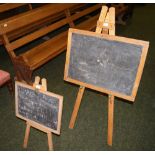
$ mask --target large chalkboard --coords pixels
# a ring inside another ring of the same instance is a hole
[[[70,29],[69,33],[67,53],[66,59],[65,80],[93,89],[110,94],[123,98],[130,100],[134,100],[139,83],[143,68],[145,60],[148,47],[148,42],[126,38],[120,37],[112,36],[97,34],[95,32],[91,32],[73,29]]]
[[[17,117],[27,120],[33,121],[36,123],[37,123],[50,131],[57,134],[60,134],[61,114],[62,114],[62,105],[63,97],[59,95],[54,94],[49,92],[44,92],[37,90],[30,86],[19,82],[16,82],[16,113]]]

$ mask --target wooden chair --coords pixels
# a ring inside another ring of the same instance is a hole
[[[0,70],[0,87],[4,86],[2,85],[7,85],[9,91],[12,96],[13,96],[14,92],[13,94],[14,90],[12,81],[10,77],[10,73],[6,72],[7,71]]]

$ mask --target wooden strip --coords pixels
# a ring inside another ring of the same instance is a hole
[[[2,20],[0,23],[0,34],[6,33],[14,30],[26,25],[28,25],[32,23],[42,19],[49,16],[53,15],[64,10],[65,9],[69,8],[75,5],[76,4],[67,4],[67,3],[62,5],[58,4],[50,4],[40,7],[36,9],[31,10],[25,13],[20,14],[16,16],[9,18],[6,20]]]
[[[109,10],[109,35],[115,35],[115,8],[113,7],[112,6]]]
[[[66,36],[66,41],[67,39],[67,32],[66,31],[62,33],[47,41],[37,46],[22,54],[22,56],[27,58],[30,59],[34,59],[32,57],[38,53],[40,53],[40,50],[43,51],[47,48],[45,47],[50,47],[48,48],[52,50],[54,48],[51,48],[51,45],[55,47],[56,46],[52,43],[54,42],[54,43],[58,42],[57,44],[58,44],[60,43],[57,41],[63,37],[64,39]]]
[[[102,8],[99,19],[98,21],[102,23],[101,25],[100,23],[98,27],[97,25],[96,32],[97,33],[101,33],[103,26],[104,21],[107,13],[108,8],[106,6],[102,6]]]
[[[71,15],[70,11],[69,10],[68,8],[66,11],[65,9],[65,13],[69,24],[71,26],[69,27],[74,27],[75,26],[73,22],[70,17]]]
[[[113,132],[113,126],[114,112],[114,96],[110,95],[109,94],[108,105],[108,137],[107,142],[108,140],[108,145],[112,146],[112,142]]]
[[[38,85],[40,81],[40,77],[38,75],[37,77],[36,75],[35,80],[33,84],[33,86],[35,89],[37,84]]]
[[[68,20],[71,21],[75,20],[80,17],[85,15],[99,8],[100,6],[101,5],[96,5],[92,7],[85,10],[84,11],[69,17],[66,19],[64,19],[53,24],[49,26],[43,28],[28,35],[11,43],[6,45],[7,49],[9,50],[13,50],[26,44],[27,43],[28,43],[44,35],[45,35],[50,32],[68,23]],[[88,21],[87,27],[88,27],[90,23],[92,26],[91,21],[92,21],[98,17],[98,15],[95,16],[91,18],[93,19],[90,19],[82,23],[83,25],[80,26],[80,23],[78,27],[77,25],[77,28],[82,27],[84,27],[85,23],[87,23]],[[83,29],[87,29],[89,28],[85,28]]]
[[[30,10],[32,10],[33,9],[31,4],[28,4]]]
[[[6,45],[7,49],[9,50],[13,50],[17,48],[23,46],[21,45],[25,45],[25,44],[30,42],[40,37],[45,35],[51,31],[52,31],[66,24],[67,22],[66,18],[65,20],[60,21],[49,26],[42,28],[41,29],[30,34],[25,36],[26,37],[22,37],[22,38],[15,41]]]
[[[75,122],[78,112],[81,102],[82,97],[84,93],[85,87],[81,86],[80,86],[78,94],[75,102],[74,109],[72,113],[72,114],[69,126],[70,129],[73,129],[74,127]]]
[[[143,71],[145,63],[148,50],[149,46],[149,42],[143,49],[142,51],[141,60],[138,67],[140,69],[138,69],[135,81],[134,86],[132,91],[134,98],[136,96],[140,82],[140,81]]]
[[[7,51],[9,54],[11,58],[12,59],[16,57],[16,55],[14,51],[10,49],[7,49]],[[8,38],[6,34],[5,34],[2,36],[5,44],[8,45],[10,44]]]
[[[20,38],[19,37],[24,35],[30,32],[34,32],[32,31],[36,30],[36,28],[42,27],[42,26],[47,24],[49,23],[53,23],[55,21],[59,20],[61,18],[65,17],[64,12],[61,12],[55,15],[53,15],[41,20],[29,25],[23,27],[18,29],[18,32],[17,30],[11,31],[12,32],[7,34],[7,35],[10,41],[15,40],[16,38]],[[76,11],[80,11],[78,10],[86,5],[84,4],[76,4],[76,5],[70,8],[71,15],[72,13],[76,13]],[[0,45],[3,44],[3,41],[0,37]],[[30,3],[29,5],[31,5]]]
[[[51,132],[47,132],[48,141],[49,151],[53,151],[53,147],[52,134]]]
[[[37,38],[42,36],[50,32],[51,31],[52,31],[68,23],[68,20],[75,20],[80,17],[93,11],[100,7],[100,5],[97,5],[92,7],[88,9],[87,9],[82,12],[78,14],[76,14],[72,16],[57,22],[49,26],[43,28],[28,35],[11,43],[6,45],[6,48],[9,50],[13,50],[17,48],[23,46],[21,45],[25,45],[25,44],[30,42]],[[88,20],[88,24],[92,25],[91,22],[98,17],[98,15],[94,17],[93,17]],[[86,22],[82,22],[83,26],[79,24],[78,28],[80,27],[84,27],[85,23]],[[89,28],[85,28],[83,29],[87,29]],[[89,26],[90,25],[86,26],[89,27]]]
[[[33,32],[35,32],[33,31],[44,26],[50,23],[52,23],[60,19],[61,18],[63,18],[65,16],[63,12],[62,12],[60,13],[59,13],[55,15],[53,15],[44,19],[38,21],[34,23],[23,27],[18,29],[18,31],[16,30],[12,31],[12,32],[7,34],[10,41],[15,39],[21,36],[23,36],[28,33]]]
[[[27,121],[26,126],[26,128],[24,141],[23,146],[25,148],[27,148],[28,141],[30,132],[30,125]]]
[[[64,51],[65,51],[66,47],[66,43],[67,35],[65,36],[59,40],[60,39],[53,41],[51,38],[51,44],[48,45],[48,43],[46,47],[40,45],[41,48],[38,48],[38,52],[36,49],[33,49],[33,52],[29,52],[28,58],[29,62],[29,65],[31,68],[33,70],[37,68],[41,65],[58,55]],[[48,46],[51,45],[52,45],[52,49],[51,46]],[[35,58],[34,56],[35,54]]]
[[[23,3],[8,3],[4,4],[1,4],[0,7],[0,13],[13,9],[14,9],[21,6],[27,5],[29,4]]]
[[[109,34],[109,12],[108,12],[105,19],[104,23],[101,22],[102,27],[102,31],[100,31],[104,34]]]
[[[41,90],[43,91],[47,91],[47,80],[44,78],[41,80],[42,84]]]

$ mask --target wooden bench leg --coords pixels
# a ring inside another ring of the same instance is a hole
[[[69,128],[72,129],[74,128],[75,121],[77,116],[81,101],[85,88],[86,87],[82,87],[80,86],[76,101],[74,107],[74,109],[72,113],[71,120],[70,121]]]
[[[14,61],[14,67],[16,75],[16,80],[21,81],[26,81],[28,84],[32,84],[32,80],[31,82],[32,78],[31,80],[32,76],[32,70],[30,70],[30,68],[24,64],[20,62],[16,61]]]
[[[14,86],[12,80],[11,79],[6,83],[10,94],[13,96],[14,94]]]
[[[30,128],[31,126],[27,123],[25,134],[23,147],[26,148],[27,148],[28,141],[30,132]]]
[[[53,133],[49,132],[47,133],[48,141],[49,151],[53,151],[53,147],[52,134]]]
[[[114,111],[114,96],[110,95],[109,94],[108,105],[108,137],[107,142],[108,140],[108,145],[112,146],[113,131],[113,125]]]

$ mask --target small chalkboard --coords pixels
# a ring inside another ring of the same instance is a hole
[[[16,81],[15,85],[16,101],[16,116],[27,121],[30,121],[36,123],[49,131],[50,131],[56,134],[60,134],[61,119],[63,102],[63,97],[59,95],[49,92],[45,91],[45,92],[34,88],[34,87],[28,85],[23,83],[19,82]]]
[[[132,101],[134,101],[137,91],[141,77],[146,57],[148,49],[149,44],[148,42],[139,40],[126,38],[124,37],[112,36],[103,34],[99,34],[92,32],[74,29],[69,29],[67,53],[66,58],[65,73],[64,80],[89,88],[112,95]]]

